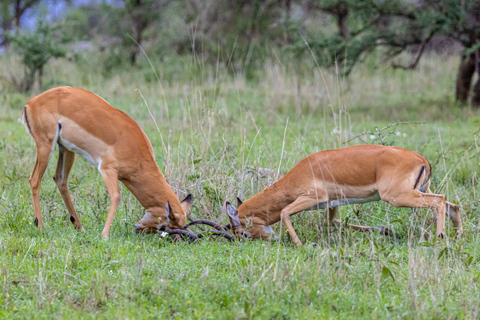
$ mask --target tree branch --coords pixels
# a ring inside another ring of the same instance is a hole
[[[431,34],[428,38],[423,40],[418,53],[414,61],[412,61],[409,65],[405,66],[392,62],[392,67],[395,69],[411,70],[415,69],[419,62],[426,46],[426,45],[430,40],[432,36]]]

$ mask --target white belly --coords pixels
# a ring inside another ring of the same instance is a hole
[[[375,192],[372,196],[364,198],[345,198],[331,201],[327,202],[323,202],[319,203],[311,208],[311,210],[330,208],[334,208],[339,206],[355,204],[361,204],[370,202],[379,201],[380,199],[378,192]]]
[[[58,124],[60,129],[58,136],[58,143],[62,145],[68,150],[81,156],[94,165],[101,171],[101,163],[105,156],[113,155],[113,147],[107,144],[95,136],[88,132],[72,120],[61,116]]]
[[[74,144],[66,140],[60,136],[58,140],[58,142],[70,151],[75,153],[81,156],[90,162],[97,167],[99,167],[99,164],[101,160],[95,161],[91,155],[89,153],[82,149],[78,147]]]

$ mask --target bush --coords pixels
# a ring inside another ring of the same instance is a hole
[[[43,68],[50,58],[57,58],[65,56],[65,49],[60,45],[55,32],[55,28],[51,26],[48,23],[41,21],[34,32],[30,33],[11,35],[9,37],[14,49],[21,57],[21,61],[25,68],[25,73],[22,85],[23,91],[30,91],[34,84],[36,75],[38,74],[38,85],[40,89],[42,86],[42,82]]]

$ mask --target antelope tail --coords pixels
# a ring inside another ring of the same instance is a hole
[[[428,168],[427,170],[427,165],[423,165],[420,169],[420,170],[419,174],[417,178],[413,189],[415,190],[418,187],[420,191],[424,192],[424,190],[422,190],[422,188],[430,179],[432,170],[431,165],[432,164],[428,163]],[[423,175],[423,179],[422,181],[422,177]]]
[[[25,106],[22,116],[23,123],[26,129],[27,133],[33,137],[33,136],[30,124],[28,119],[27,110],[27,106]]]

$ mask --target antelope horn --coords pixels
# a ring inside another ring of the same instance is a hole
[[[194,234],[190,231],[179,229],[172,229],[174,230],[165,231],[170,235],[187,235],[189,238],[190,243],[191,243],[195,242],[198,238],[198,236]],[[158,231],[158,233],[162,233],[162,231]]]
[[[236,239],[232,236],[228,234],[224,231],[212,230],[210,230],[210,234],[217,236],[222,236],[226,238],[227,240],[231,242],[235,240]]]
[[[219,224],[209,220],[201,219],[200,220],[196,220],[189,223],[184,226],[184,229],[188,228],[188,227],[193,225],[204,224],[213,227],[218,230],[221,231],[226,231],[227,229]]]

